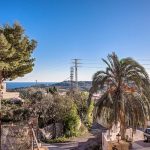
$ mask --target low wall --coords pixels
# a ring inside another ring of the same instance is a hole
[[[1,143],[2,150],[31,150],[31,136],[29,134],[29,128],[27,127],[22,126],[18,125],[13,126],[9,125],[2,125]]]
[[[4,92],[3,95],[3,99],[8,99],[15,98],[19,98],[19,92]]]
[[[102,150],[109,150],[110,148],[110,143],[114,143],[117,142],[116,135],[119,133],[117,129],[116,132],[112,132],[108,130],[104,133],[102,133]],[[136,131],[134,134],[133,134],[132,130],[131,128],[130,128],[126,130],[126,136],[127,136],[133,140],[133,142],[138,141],[140,141],[144,139],[143,135],[143,131],[137,130]],[[133,135],[133,139],[132,137],[132,133]]]

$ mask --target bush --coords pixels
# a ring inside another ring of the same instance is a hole
[[[2,122],[9,122],[13,121],[13,119],[9,112],[2,112],[2,117],[1,118]]]
[[[64,121],[65,127],[65,132],[66,136],[70,137],[71,136],[77,136],[79,128],[81,127],[79,127],[80,125],[80,117],[78,116],[77,109],[75,104],[73,104],[72,109],[71,109],[69,113],[68,111],[68,117],[67,115]]]
[[[38,88],[25,88],[27,89],[22,89],[20,92],[20,97],[23,99],[28,100],[33,104],[34,104],[38,101],[41,101],[44,96],[46,91],[44,89]]]
[[[63,143],[68,142],[68,139],[65,137],[57,137],[59,138],[45,140],[42,142],[49,143]]]
[[[30,112],[28,108],[21,107],[17,104],[18,105],[14,104],[9,104],[9,100],[7,103],[5,100],[5,105],[3,102],[2,109],[2,122],[14,122],[26,120],[30,117]]]
[[[13,120],[16,121],[22,121],[27,119],[28,117],[29,119],[30,114],[29,110],[24,108],[20,108],[13,111]]]
[[[93,121],[93,115],[94,103],[92,101],[88,109],[87,113],[87,117],[85,123],[88,128],[91,128]]]

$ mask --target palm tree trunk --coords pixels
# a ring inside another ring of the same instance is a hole
[[[125,140],[126,127],[125,114],[125,102],[122,94],[122,90],[120,89],[121,85],[121,79],[118,85],[118,91],[117,89],[118,93],[118,99],[120,102],[120,108],[119,106],[120,109],[119,114],[120,126],[120,130],[121,140]]]
[[[125,140],[126,124],[125,121],[125,115],[124,111],[121,110],[120,113],[120,131],[121,139],[124,140]]]

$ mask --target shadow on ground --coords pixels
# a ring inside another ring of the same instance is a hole
[[[150,141],[149,143],[147,142],[142,141],[144,140],[141,140],[133,142],[137,144],[140,146],[145,147],[149,147],[150,150]]]
[[[88,139],[87,141],[83,142],[78,142],[78,147],[71,149],[74,150],[99,150],[101,146],[102,142],[101,144],[102,135],[101,137],[101,132],[96,132],[98,133],[93,133],[93,137]]]
[[[96,122],[92,127],[91,131],[87,134],[83,136],[74,138],[74,139],[69,142],[65,143],[57,143],[57,144],[55,143],[47,145],[47,146],[49,149],[50,150],[100,150],[102,138],[102,131],[106,130],[105,128],[98,124]]]

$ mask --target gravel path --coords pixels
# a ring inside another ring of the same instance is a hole
[[[105,129],[101,126],[97,124],[94,124],[91,130],[92,131],[83,136],[74,138],[69,141],[71,142],[63,143],[45,144],[43,145],[49,148],[49,150],[91,150],[91,147],[101,145],[101,136],[102,130],[103,130]]]
[[[64,143],[50,144],[44,146],[46,146],[50,149],[48,150],[91,150],[91,146],[96,145],[101,145],[101,132],[106,129],[104,129],[104,128],[96,124],[94,125],[93,126],[91,132],[86,134],[86,135],[79,137],[74,138],[70,140],[70,142]],[[143,139],[141,137],[141,140],[137,141],[136,140],[133,144],[133,150],[150,150],[150,143],[145,143]]]
[[[88,133],[85,135],[84,136],[71,139],[71,141],[66,143],[62,143],[50,144],[44,146],[46,146],[50,149],[48,150],[88,150],[89,147],[95,145],[100,145],[101,143],[100,144],[101,140],[101,132],[99,131],[93,131],[95,130],[91,131],[91,133]]]

